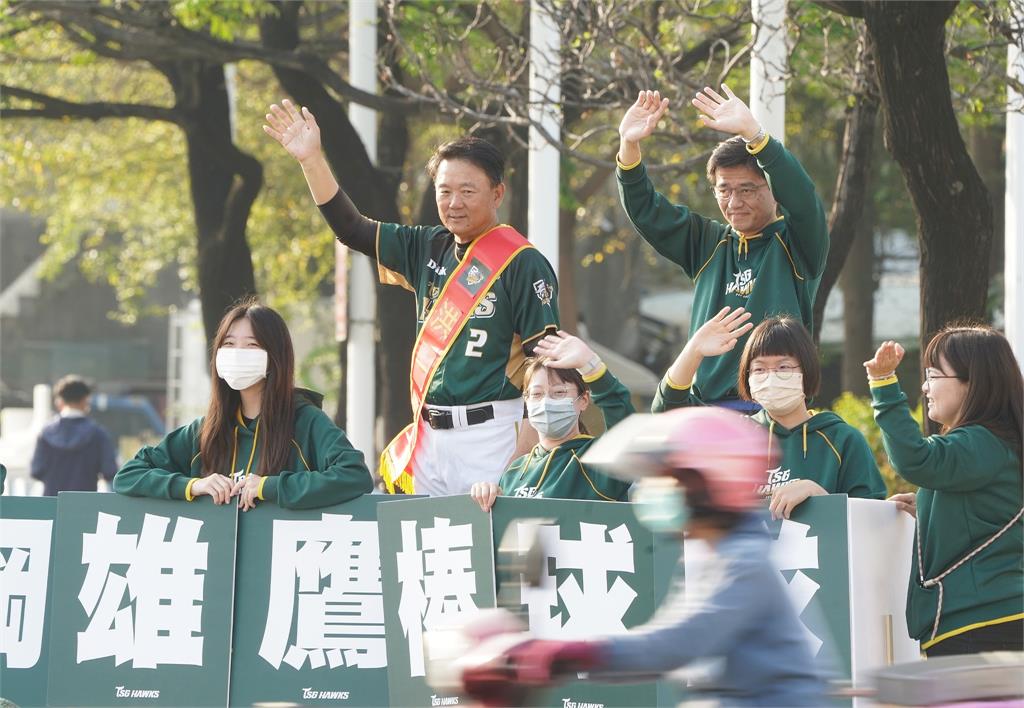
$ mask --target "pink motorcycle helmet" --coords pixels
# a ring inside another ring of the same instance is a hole
[[[682,482],[688,470],[699,474],[703,480],[710,506],[718,510],[738,513],[755,509],[762,504],[755,490],[764,483],[767,470],[774,466],[773,455],[769,454],[768,431],[741,414],[719,407],[692,407],[656,414],[637,414],[626,419],[600,437],[580,460],[586,465],[593,465],[620,479],[633,482],[648,477],[674,477]]]

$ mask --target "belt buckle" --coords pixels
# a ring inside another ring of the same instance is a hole
[[[441,411],[433,409],[426,408],[427,417],[427,421],[431,428],[436,429],[444,429],[443,423],[445,416],[445,411]]]

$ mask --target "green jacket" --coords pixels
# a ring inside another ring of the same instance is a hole
[[[872,452],[864,436],[835,413],[828,411],[812,412],[812,417],[798,428],[790,429],[775,422],[764,409],[749,417],[770,431],[769,446],[781,450],[782,457],[778,467],[768,470],[766,482],[758,491],[768,497],[777,488],[798,479],[806,479],[816,482],[829,493],[846,494],[850,497],[859,498],[884,499],[887,492]],[[704,405],[691,389],[673,386],[665,376],[660,384],[651,409],[656,413],[682,407]]]
[[[259,495],[260,500],[276,502],[280,507],[299,509],[323,507],[344,502],[372,491],[372,481],[361,452],[354,448],[345,435],[319,407],[311,392],[296,390],[292,455],[287,468],[262,479]],[[202,464],[199,453],[199,435],[204,418],[171,432],[156,447],[144,447],[116,473],[113,483],[114,492],[131,496],[191,500],[191,481],[202,476]],[[258,469],[260,446],[258,442],[258,419],[246,423],[239,411],[235,427],[234,466],[244,473]],[[229,477],[233,470],[223,470]]]
[[[498,482],[502,493],[509,496],[608,501],[626,500],[630,484],[610,477],[592,468],[585,468],[579,459],[596,438],[590,435],[583,435],[569,440],[550,450],[546,450],[539,444],[529,453],[512,462]],[[601,410],[608,429],[635,412],[630,400],[630,393],[606,368],[596,380],[588,382],[594,402]]]
[[[741,234],[728,225],[695,213],[686,206],[673,204],[655,190],[642,163],[628,170],[617,169],[620,200],[636,231],[664,257],[677,264],[695,284],[689,336],[725,306],[747,308],[755,324],[772,315],[788,313],[802,320],[809,331],[813,331],[812,307],[830,246],[825,212],[813,184],[795,157],[777,140],[771,139],[757,154],[758,163],[764,171],[783,216],[758,234]],[[737,397],[736,380],[739,360],[746,338],[728,353],[704,359],[697,372],[698,397],[708,402]]]
[[[895,470],[908,481],[921,487],[917,494],[917,531],[908,593],[907,622],[911,636],[922,641],[922,649],[977,627],[1024,618],[1024,521],[1020,520],[991,544],[942,580],[942,608],[936,633],[932,639],[940,591],[937,586],[924,588],[918,571],[921,566],[926,580],[934,578],[991,539],[1022,509],[1022,462],[1007,443],[982,426],[974,425],[954,429],[945,434],[924,437],[910,413],[906,398],[895,377],[872,384],[874,416],[883,434],[884,445]]]

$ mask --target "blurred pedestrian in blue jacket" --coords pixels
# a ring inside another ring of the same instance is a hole
[[[89,418],[92,389],[82,377],[69,375],[57,382],[55,389],[56,404],[59,412],[57,419],[45,426],[38,438],[31,463],[31,476],[44,482],[44,495],[53,496],[62,491],[96,491],[98,478],[102,477],[111,482],[118,468],[113,441],[105,429]]]

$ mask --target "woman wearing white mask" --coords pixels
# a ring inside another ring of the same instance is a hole
[[[526,384],[524,392],[529,420],[538,433],[539,443],[527,454],[513,461],[497,483],[475,482],[469,493],[488,512],[499,495],[608,501],[626,500],[629,484],[583,465],[579,459],[597,438],[589,433],[579,419],[592,401],[602,410],[606,428],[610,428],[634,412],[629,391],[614,377],[596,354],[579,338],[560,331],[555,335],[548,335],[537,343],[535,351],[538,357],[527,364],[524,377]]]
[[[212,391],[207,415],[169,434],[156,447],[144,447],[116,473],[113,490],[124,495],[187,500],[208,494],[216,504],[225,504],[235,497],[241,510],[251,509],[260,501],[270,501],[286,508],[312,508],[340,503],[372,491],[372,481],[362,456],[320,408],[321,395],[294,387],[294,352],[286,323],[275,310],[249,299],[233,307],[223,318],[215,335],[211,368]]]
[[[747,321],[751,316],[741,308],[732,311],[726,306],[694,334],[663,378],[652,407],[653,412],[703,404],[692,392],[697,367],[705,356],[717,356],[734,348],[740,338],[749,333],[740,361],[737,385],[743,399],[754,401],[763,408],[750,418],[769,429],[769,445],[778,445],[781,452],[781,465],[767,471],[761,493],[769,499],[772,516],[788,518],[795,507],[811,496],[840,493],[859,498],[885,499],[886,489],[871,450],[862,434],[833,412],[809,410],[807,403],[820,389],[820,366],[811,336],[801,322],[789,316],[770,317],[755,327]]]

